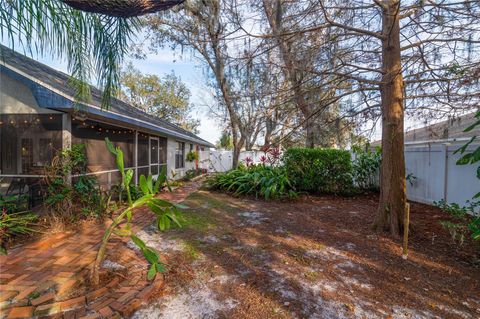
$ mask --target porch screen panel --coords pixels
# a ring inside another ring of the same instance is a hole
[[[160,173],[163,168],[163,167],[167,165],[167,138],[163,137],[160,137],[159,140],[159,151],[160,149],[159,156],[159,163],[160,163],[159,167],[159,171]]]
[[[149,137],[147,134],[141,133],[139,131],[138,138],[138,167],[139,165],[138,172],[138,177],[142,176],[140,175],[148,176],[149,172]]]
[[[104,139],[108,137],[116,147],[120,147],[124,154],[124,158],[125,168],[133,167],[134,163],[134,141],[135,137],[133,131],[129,129],[102,123],[90,120],[81,121],[73,119],[72,124],[72,144],[84,143],[86,147],[87,163],[87,173],[96,173],[91,175],[95,177],[102,189],[107,189],[120,183],[120,175],[117,169],[114,156],[108,150]]]
[[[151,139],[150,137],[150,173],[154,176],[158,174],[159,156],[159,142],[158,138],[156,138],[152,137]]]
[[[124,154],[125,168],[133,167],[134,163],[134,132],[129,129],[88,120],[84,121],[72,120],[72,144],[84,143],[86,147],[87,163],[87,172],[99,172],[117,169],[114,157],[108,150],[105,143],[105,138],[108,137],[113,142],[114,146],[121,148]]]
[[[61,149],[62,143],[62,122],[60,114],[0,114],[0,175],[43,175],[45,165],[49,164],[57,152]]]

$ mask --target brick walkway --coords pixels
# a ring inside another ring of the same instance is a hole
[[[126,246],[127,238],[112,237],[108,250],[116,255],[111,258],[128,269],[128,276],[117,275],[110,278],[107,284],[92,291],[87,291],[83,283],[87,277],[96,255],[106,225],[90,225],[75,232],[54,234],[32,243],[18,247],[10,252],[8,256],[0,256],[0,318],[29,318],[33,317],[46,318],[114,318],[127,317],[149,299],[163,284],[163,276],[159,276],[152,282],[146,282],[147,262]],[[199,187],[200,183],[193,182],[170,193],[163,193],[159,196],[179,203]],[[143,208],[135,213],[133,229],[136,231],[151,224],[155,215]]]

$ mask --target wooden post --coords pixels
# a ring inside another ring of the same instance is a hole
[[[406,203],[406,207],[404,219],[404,228],[403,245],[403,249],[402,258],[406,260],[408,257],[408,245],[409,225],[409,220],[410,208],[410,204],[408,203]]]

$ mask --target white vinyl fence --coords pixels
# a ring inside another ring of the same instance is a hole
[[[463,205],[475,195],[480,189],[480,180],[476,176],[476,165],[456,165],[456,162],[460,156],[459,154],[452,154],[465,143],[469,139],[452,141],[420,142],[405,143],[406,172],[412,176],[411,183],[407,181],[407,196],[409,200],[430,204],[438,200],[444,199],[449,203],[456,203]],[[210,151],[209,161],[203,166],[211,172],[224,172],[232,169],[232,151],[216,151]],[[259,157],[265,154],[260,151],[246,151],[240,153],[240,161],[244,161],[246,157],[252,158],[254,163],[260,163]],[[471,144],[467,150],[472,150],[479,146]]]
[[[477,165],[456,165],[456,162],[462,155],[453,153],[466,142],[464,141],[452,141],[454,142],[420,143],[406,143],[405,154],[407,175],[412,173],[414,177],[409,184],[407,180],[407,195],[410,200],[429,204],[444,199],[449,203],[456,203],[463,205],[475,195],[480,189],[480,180],[476,176]],[[468,150],[473,150],[480,145],[469,145]]]

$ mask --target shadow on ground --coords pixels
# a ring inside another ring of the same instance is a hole
[[[413,229],[409,260],[402,260],[400,253],[400,243],[382,235],[374,234],[370,228],[377,204],[374,197],[343,198],[335,197],[306,197],[294,202],[269,202],[251,199],[234,198],[228,195],[201,190],[190,195],[184,203],[191,208],[184,212],[185,227],[160,234],[149,227],[142,232],[143,239],[168,255],[170,271],[167,277],[167,290],[155,302],[135,314],[139,318],[387,318],[478,318],[480,314],[480,271],[472,262],[474,253],[471,249],[455,250],[448,235],[438,224],[442,213],[433,207],[417,204],[412,204]]]

